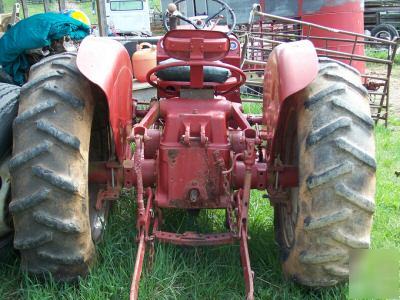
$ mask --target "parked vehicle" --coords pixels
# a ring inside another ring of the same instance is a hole
[[[107,23],[109,27],[110,33],[114,34],[123,35],[151,35],[150,20],[149,2],[140,0],[106,0],[106,13]]]
[[[399,37],[400,25],[400,5],[399,1],[387,0],[365,0],[365,8],[364,19],[365,29],[370,31],[372,36],[392,40],[397,37]]]

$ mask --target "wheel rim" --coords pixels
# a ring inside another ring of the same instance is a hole
[[[290,210],[285,206],[281,206],[281,211],[282,229],[284,246],[287,248],[291,248],[293,246],[295,239],[295,228],[297,220],[298,212],[298,196],[297,198],[298,192],[298,188],[293,188],[290,192],[289,200],[288,205],[290,205]]]
[[[92,239],[95,244],[99,243],[102,239],[102,238],[107,226],[107,221],[109,209],[110,208],[109,201],[105,201],[104,205],[103,205],[102,209],[98,210],[96,209],[97,195],[100,189],[105,189],[106,187],[105,185],[95,184],[89,184],[89,200],[90,204],[89,213],[89,218],[90,222]]]
[[[114,150],[111,142],[112,140],[112,132],[108,123],[108,113],[104,114],[104,107],[96,106],[92,122],[91,140],[90,145],[89,160],[89,164],[98,161],[109,161],[114,159]],[[103,235],[107,227],[107,220],[111,206],[109,201],[104,201],[102,208],[99,211],[96,207],[98,194],[100,190],[107,190],[107,184],[89,183],[88,182],[89,196],[89,218],[92,240],[96,244],[102,241]],[[96,151],[101,148],[104,151]]]
[[[388,41],[392,40],[392,36],[391,36],[390,32],[386,31],[380,31],[376,33],[375,36],[375,37],[383,39],[390,40]]]

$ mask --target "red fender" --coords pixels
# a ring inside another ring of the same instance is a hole
[[[275,134],[280,123],[284,122],[286,115],[282,112],[282,108],[289,97],[309,85],[317,77],[319,65],[317,53],[313,45],[310,41],[304,40],[278,45],[270,54],[265,71],[264,79],[263,110],[263,120],[264,128],[268,142],[267,154],[272,162],[275,157],[273,151],[276,138]]]
[[[133,115],[132,86],[132,70],[130,58],[126,49],[118,42],[107,38],[91,37],[87,37],[82,42],[79,48],[77,59],[77,65],[81,73],[89,80],[98,86],[102,91],[108,103],[110,124],[112,129],[116,153],[119,161],[122,162],[125,158],[125,154],[129,146],[126,139],[127,135],[127,131],[131,128]]]

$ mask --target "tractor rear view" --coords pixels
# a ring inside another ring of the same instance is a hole
[[[122,187],[134,187],[136,191],[138,248],[131,289],[131,299],[138,299],[140,277],[146,252],[153,256],[155,241],[187,246],[214,246],[239,242],[247,299],[253,299],[253,274],[250,261],[251,251],[248,247],[248,213],[251,203],[250,190],[255,189],[265,191],[275,210],[275,238],[280,248],[283,270],[286,277],[308,286],[330,286],[347,279],[349,271],[349,256],[352,249],[369,248],[375,189],[375,169],[373,125],[366,91],[357,70],[338,61],[318,58],[312,42],[302,41],[279,45],[272,51],[265,70],[263,114],[259,116],[247,115],[243,112],[239,88],[247,79],[240,67],[240,44],[232,33],[236,20],[233,10],[222,0],[214,0],[221,8],[212,16],[185,17],[175,8],[181,0],[170,6],[164,17],[168,31],[157,45],[157,66],[147,74],[147,81],[157,89],[158,96],[146,110],[138,109],[132,99],[132,72],[129,56],[124,48],[113,40],[90,37],[85,39],[80,46],[77,56],[70,53],[59,54],[43,60],[31,68],[28,83],[21,88],[19,113],[14,123],[14,146],[10,169],[12,176],[12,201],[10,206],[15,228],[15,247],[21,251],[22,267],[30,273],[51,273],[59,280],[72,280],[87,274],[95,256],[95,243],[100,237],[98,223],[106,218],[110,200],[116,200]],[[194,217],[200,209],[224,210],[226,215],[225,231],[208,233],[190,232],[179,233],[165,231],[163,212],[170,210],[190,211]],[[221,12],[228,12],[227,26],[219,24]]]

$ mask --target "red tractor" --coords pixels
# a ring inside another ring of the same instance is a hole
[[[9,165],[12,177],[12,200],[9,207],[13,217],[15,229],[14,247],[20,250],[22,268],[31,273],[41,274],[49,272],[58,280],[71,280],[87,274],[95,256],[95,242],[99,239],[111,200],[116,200],[122,187],[135,187],[137,199],[137,233],[138,249],[131,291],[131,300],[138,297],[139,283],[146,250],[152,253],[154,241],[189,246],[219,245],[239,242],[247,299],[253,299],[253,277],[248,246],[248,216],[251,188],[267,192],[266,196],[274,207],[276,240],[280,247],[283,271],[287,277],[307,286],[330,286],[347,279],[349,271],[349,255],[352,249],[369,248],[375,189],[375,169],[373,124],[370,114],[366,89],[362,86],[359,72],[346,64],[330,59],[319,59],[311,42],[304,41],[282,44],[272,51],[265,70],[263,116],[245,115],[241,104],[240,87],[247,79],[240,67],[240,45],[232,30],[235,26],[235,15],[229,6],[221,0],[214,0],[222,7],[214,16],[186,18],[171,5],[165,17],[170,29],[157,45],[158,65],[147,74],[147,81],[157,89],[158,97],[150,102],[148,109],[139,109],[132,99],[132,71],[129,55],[122,45],[109,39],[89,37],[82,41],[78,54],[64,53],[45,58],[31,68],[28,81],[21,89],[19,112],[14,122],[13,156]],[[165,232],[163,213],[170,209],[186,210],[195,214],[202,209],[217,209],[226,211],[226,232],[217,233],[179,232]],[[227,26],[218,25],[221,11],[228,12]]]

